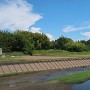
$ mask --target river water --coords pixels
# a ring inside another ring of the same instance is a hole
[[[90,90],[90,80],[87,81],[81,84],[76,84],[72,86],[72,90]]]
[[[64,70],[57,70],[49,71],[39,72],[31,74],[27,74],[19,75],[15,76],[5,77],[0,78],[0,90],[90,90],[90,87],[89,88],[89,89],[83,89],[82,87],[82,89],[80,88],[84,85],[80,84],[72,85],[61,84],[56,82],[54,83],[45,83],[46,81],[56,78],[64,76],[70,74],[82,71],[89,70],[90,68],[90,67],[84,67],[80,68],[75,68]],[[89,84],[90,85],[90,81]]]

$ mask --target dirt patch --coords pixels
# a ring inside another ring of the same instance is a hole
[[[17,57],[12,57],[10,58],[14,59],[27,60],[57,60],[69,58],[76,58],[74,57],[67,57],[55,56],[15,56]]]

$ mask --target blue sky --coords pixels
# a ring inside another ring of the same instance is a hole
[[[75,41],[85,39],[83,40],[87,40],[90,39],[90,0],[0,0],[0,28],[1,30],[10,29],[10,31],[15,31],[17,29],[21,29],[28,30],[34,32],[44,33],[52,40],[59,38],[61,35],[72,38]]]

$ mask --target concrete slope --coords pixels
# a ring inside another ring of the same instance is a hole
[[[27,62],[23,63],[25,62],[21,63],[22,62],[18,63],[0,63],[0,74],[7,74],[14,73],[25,72],[40,71],[48,70],[52,70],[61,69],[59,70],[72,68],[79,67],[90,66],[90,59],[79,59],[81,60],[78,59],[76,60],[53,60],[41,61]]]

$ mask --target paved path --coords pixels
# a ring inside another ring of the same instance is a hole
[[[47,70],[58,69],[62,70],[63,69],[73,68],[78,67],[90,66],[90,59],[80,59],[76,60],[55,60],[54,62],[54,60],[40,61],[28,62],[20,63],[22,62],[18,63],[0,63],[0,75],[3,74],[17,73],[21,72],[25,72],[38,71]]]

